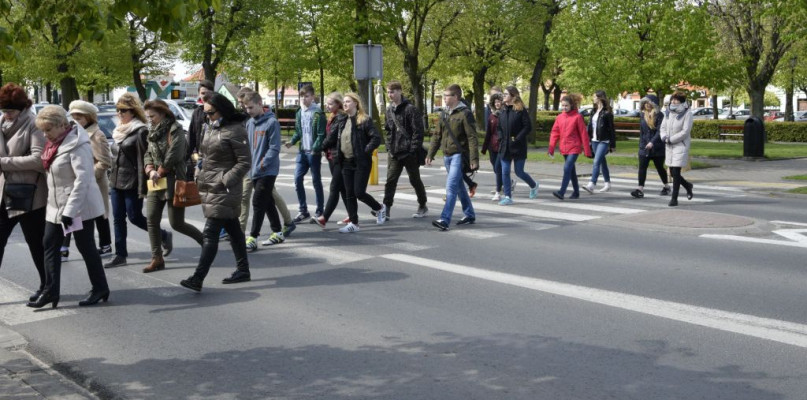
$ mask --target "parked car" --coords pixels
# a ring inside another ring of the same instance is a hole
[[[750,118],[751,114],[750,110],[746,109],[736,109],[729,113],[728,110],[724,110],[724,112],[719,114],[717,118],[721,119],[744,120]]]
[[[639,110],[617,109],[613,109],[613,113],[615,117],[626,117],[639,118],[641,114]]]
[[[794,122],[807,122],[807,111],[798,111],[794,113]],[[782,117],[778,118],[777,117],[774,121],[778,122],[782,122],[785,120],[783,115]]]
[[[32,106],[32,110],[34,114],[38,114],[38,112],[42,110],[45,107],[49,105],[50,105],[50,103],[46,101],[44,101],[42,102],[33,104]]]
[[[714,119],[713,108],[711,107],[700,107],[692,110],[693,119],[698,120],[710,119]]]
[[[175,100],[163,99],[167,104],[171,110],[174,114],[176,119],[187,133],[190,126],[190,122],[192,111],[180,106]]]
[[[771,110],[773,111],[768,111],[764,113],[764,121],[773,121],[779,118],[783,118],[785,114],[783,112],[775,110]]]
[[[113,143],[112,133],[117,125],[119,120],[115,111],[100,111],[97,116],[98,116],[98,125],[101,130],[105,135],[111,147]]]
[[[590,106],[584,106],[579,108],[578,111],[581,116],[586,117],[590,116],[593,110],[593,107],[589,105]]]

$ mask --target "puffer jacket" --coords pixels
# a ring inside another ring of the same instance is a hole
[[[693,117],[691,112],[687,103],[683,103],[686,107],[679,114],[667,109],[664,114],[664,119],[661,124],[660,129],[660,137],[666,146],[665,162],[668,167],[683,167],[687,165],[689,160],[689,151],[691,138],[690,134],[693,123]]]
[[[532,124],[527,110],[523,109],[519,111],[515,110],[513,106],[505,105],[502,109],[499,115],[498,129],[499,143],[499,152],[505,161],[517,160],[527,159],[527,137],[532,127]]]
[[[550,140],[548,152],[553,155],[556,145],[559,143],[561,155],[580,154],[582,149],[588,157],[592,157],[590,143],[585,124],[581,116],[576,109],[568,112],[563,112],[557,116],[550,135]]]
[[[188,142],[183,129],[179,123],[175,121],[172,124],[165,126],[159,134],[149,134],[148,141],[148,147],[144,156],[144,161],[146,176],[153,170],[160,172],[160,177],[166,177],[168,188],[166,191],[160,191],[156,194],[161,200],[173,199],[175,181],[180,180],[186,180],[187,171],[185,158],[187,151]]]
[[[654,128],[650,127],[645,118],[643,111],[640,118],[640,125],[639,148],[638,155],[644,157],[665,157],[665,144],[661,140],[659,130],[663,120],[664,116],[659,109],[658,102],[658,98],[654,95],[649,95],[640,100],[640,111],[645,109],[645,104],[649,103],[653,105],[654,121]],[[649,153],[646,149],[647,144],[653,142],[652,150]]]
[[[146,186],[146,182],[147,178],[145,174],[143,161],[145,153],[147,149],[147,136],[148,130],[145,125],[132,131],[124,140],[113,147],[113,154],[114,162],[110,179],[110,186],[114,189],[125,190],[138,189],[138,194],[142,197],[147,193]]]
[[[245,114],[238,114],[221,125],[218,121],[212,124],[210,131],[205,133],[201,148],[204,158],[196,180],[202,200],[203,213],[206,218],[225,219],[237,219],[240,215],[241,200],[244,178],[250,170],[251,164],[251,154],[243,122],[249,117]]]
[[[351,140],[356,164],[358,168],[370,170],[372,163],[372,152],[380,146],[381,138],[376,129],[372,119],[368,118],[360,124],[356,124],[356,116],[351,117],[343,113],[336,116],[330,127],[331,132],[326,137],[322,144],[322,148],[332,148],[331,152],[336,155],[333,159],[335,163],[341,165],[345,158],[340,147],[342,133],[349,117],[352,121]]]
[[[104,217],[109,218],[110,207],[109,198],[109,182],[107,172],[111,169],[113,164],[112,155],[109,143],[103,131],[99,128],[98,124],[92,124],[85,128],[90,139],[94,162],[94,175],[103,199],[105,207]]]
[[[431,146],[428,154],[428,158],[433,159],[438,150],[442,150],[444,155],[447,156],[467,151],[469,155],[469,159],[471,164],[479,165],[478,140],[473,113],[462,102],[447,115],[442,112],[438,124],[438,129],[432,137]],[[447,125],[449,126],[461,148],[457,148],[455,143],[448,131]]]
[[[40,209],[46,206],[48,194],[45,173],[42,165],[41,156],[46,140],[44,134],[34,125],[35,118],[30,109],[22,110],[10,128],[4,129],[0,135],[0,192],[0,202],[4,197],[4,188],[7,183],[32,184],[36,185],[32,210]],[[12,218],[24,214],[24,211],[9,211],[8,215]]]
[[[614,123],[614,116],[612,112],[602,109],[599,113],[597,121],[597,138],[599,142],[609,141],[609,147],[612,152],[616,147],[616,137]],[[593,123],[593,116],[597,111],[593,108],[592,114],[587,125],[587,133],[590,141],[593,140],[594,128]]]
[[[415,154],[422,145],[424,133],[424,126],[422,117],[418,109],[404,97],[398,106],[391,106],[387,108],[384,128],[386,132],[386,149],[388,153],[396,159],[402,159],[411,154]],[[398,126],[402,127],[405,132],[399,132]]]
[[[93,219],[104,214],[105,208],[103,200],[94,175],[93,158],[89,137],[85,129],[74,124],[72,128],[59,147],[55,156],[47,172],[48,198],[46,213],[46,221],[55,224],[61,224],[61,217],[64,215],[75,219],[79,218],[84,221]]]

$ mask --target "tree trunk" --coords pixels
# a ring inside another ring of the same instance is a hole
[[[712,102],[713,119],[716,120],[718,119],[718,97],[715,93],[711,96]]]
[[[61,103],[64,108],[68,109],[71,102],[80,98],[78,91],[76,82],[75,78],[69,76],[65,76],[60,80],[60,84],[62,93],[62,99]]]
[[[4,86],[3,85],[3,71],[1,67],[0,69],[0,87]]]
[[[544,96],[544,105],[543,109],[545,110],[549,110],[550,108],[550,96],[552,91],[552,87],[548,88],[547,88],[542,84],[541,83],[540,88]]]
[[[553,103],[553,110],[557,111],[558,109],[559,111],[560,100],[562,95],[562,91],[559,85],[555,84],[553,94],[554,94]]]
[[[87,101],[91,103],[94,103],[94,97],[95,93],[93,88],[89,88],[87,92]]]
[[[141,77],[141,71],[139,67],[133,66],[132,70],[132,74],[133,82],[137,92],[139,98],[140,98],[141,102],[145,102],[147,99],[147,92]]]
[[[435,90],[435,87],[437,80],[435,79],[434,78],[431,82],[431,108],[429,112],[432,113],[434,113]]]
[[[535,62],[530,80],[530,90],[528,108],[528,113],[532,120],[533,121],[531,130],[528,137],[528,142],[533,142],[535,138],[535,134],[537,127],[536,121],[538,101],[538,89],[541,84],[541,78],[546,62],[546,52],[542,52],[543,55]]]
[[[325,95],[324,78],[324,68],[320,62],[319,72],[320,78],[320,105],[324,108],[325,101],[324,99]]]
[[[46,92],[45,101],[49,102],[53,102],[52,97],[52,84],[51,82],[47,82],[46,85]]]
[[[747,90],[748,95],[751,100],[751,115],[759,118],[763,120],[764,108],[764,102],[765,86],[759,87],[755,87],[758,85],[751,85]]]
[[[785,106],[785,121],[794,121],[794,110],[793,103],[794,91],[794,87],[795,86],[791,85],[786,88],[785,95],[786,99]]]
[[[473,73],[474,104],[475,104],[474,114],[476,121],[477,129],[484,131],[485,127],[484,112],[484,92],[485,76],[487,71],[487,67],[483,67]],[[530,115],[535,115],[534,113]]]
[[[254,81],[254,90],[255,92],[259,92],[259,81],[255,80],[257,81]]]
[[[419,72],[419,63],[417,57],[411,56],[405,56],[404,61],[404,69],[412,88],[413,99],[412,100],[414,105],[421,111],[425,111],[425,100],[422,83],[422,76]]]

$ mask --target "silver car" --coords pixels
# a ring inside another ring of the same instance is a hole
[[[693,119],[696,120],[714,119],[713,108],[709,107],[700,107],[692,110]]]

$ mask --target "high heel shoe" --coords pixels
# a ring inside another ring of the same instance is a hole
[[[86,306],[93,305],[97,303],[102,300],[107,303],[109,296],[110,292],[107,288],[106,290],[98,291],[97,292],[91,291],[88,293],[88,297],[78,303],[79,306]]]
[[[42,293],[42,289],[40,288],[31,296],[29,298],[29,302],[35,302],[39,297]]]
[[[25,305],[33,308],[41,308],[45,306],[50,303],[52,303],[52,308],[56,309],[59,301],[59,295],[52,295],[47,293],[43,293],[34,301],[30,302]]]

